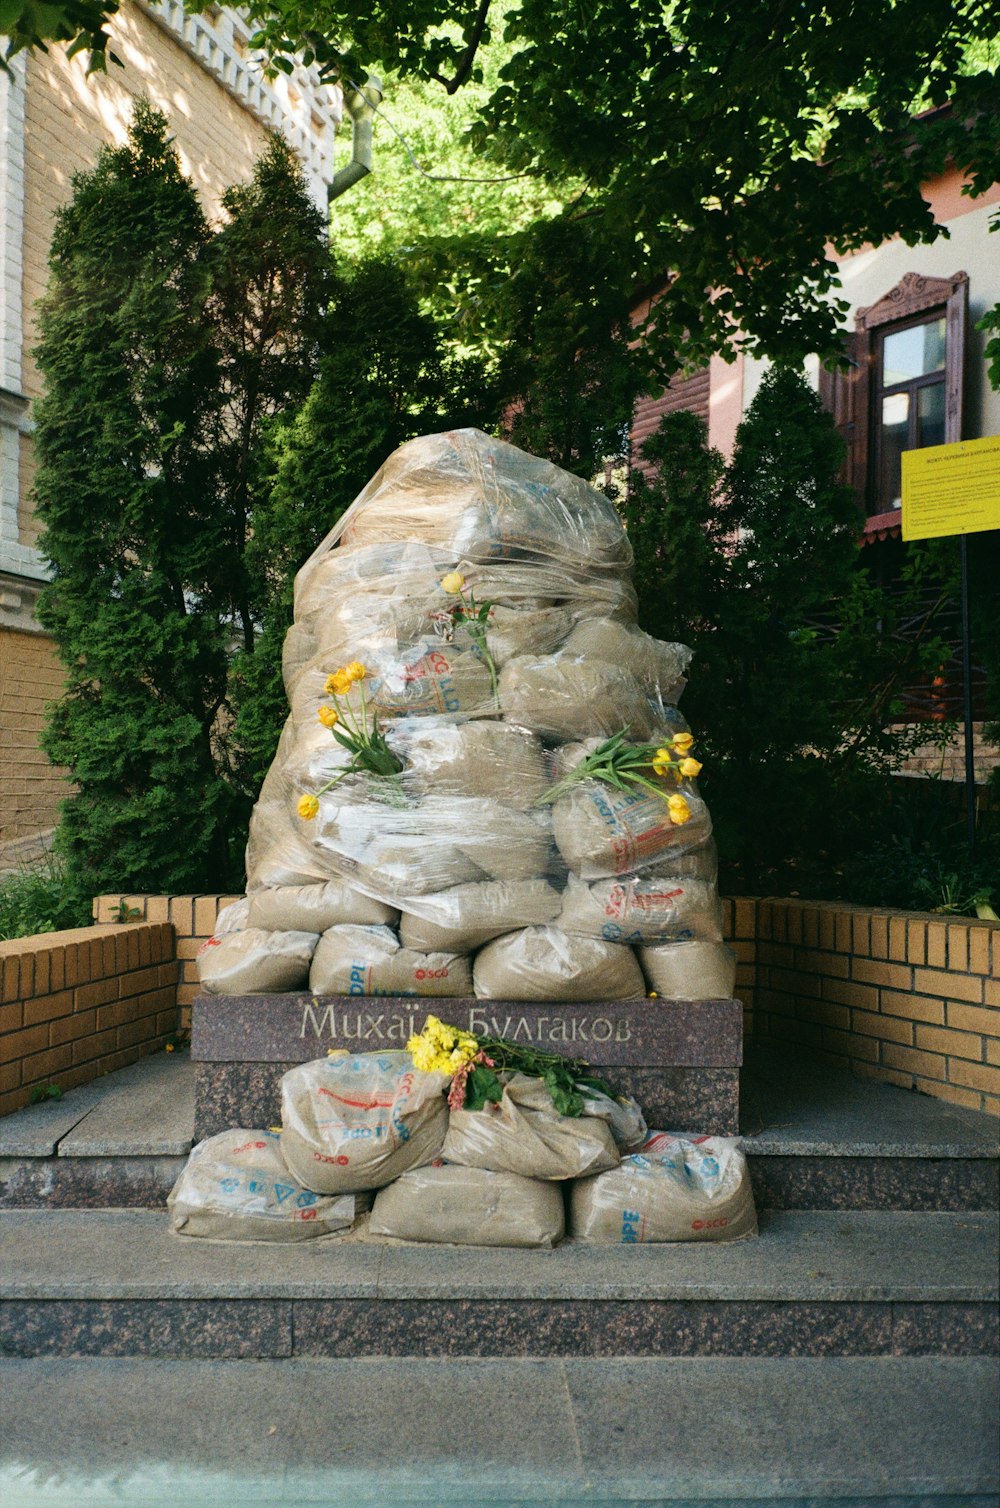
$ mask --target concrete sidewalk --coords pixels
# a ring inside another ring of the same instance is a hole
[[[564,1504],[693,1504],[872,1505],[994,1508],[998,1501],[996,1364],[987,1358],[750,1358],[508,1361],[391,1359],[231,1362],[33,1359],[4,1364],[4,1438],[0,1487],[2,1508],[88,1508],[92,1505],[235,1508],[259,1504]]]

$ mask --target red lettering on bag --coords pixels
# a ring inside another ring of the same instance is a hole
[[[691,1229],[696,1230],[725,1228],[728,1224],[728,1220],[725,1216],[715,1220],[703,1220],[697,1219],[692,1222]]]

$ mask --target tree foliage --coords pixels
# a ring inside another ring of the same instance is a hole
[[[730,890],[791,887],[802,891],[835,873],[864,838],[873,810],[885,797],[876,777],[906,755],[914,733],[897,725],[902,689],[943,654],[932,614],[918,643],[903,640],[896,628],[909,611],[911,595],[893,598],[869,580],[858,552],[859,521],[851,492],[836,481],[843,443],[803,377],[778,366],[767,374],[740,427],[730,467],[706,445],[704,423],[690,412],[668,415],[643,451],[654,475],[635,474],[625,514],[637,556],[641,622],[660,637],[691,642],[696,658],[683,706],[704,750],[704,790],[716,823]],[[913,592],[925,584],[921,576],[933,563],[921,552],[911,568]]]
[[[227,195],[228,225],[213,235],[176,158],[163,117],[140,101],[126,146],[102,151],[95,169],[75,178],[73,197],[57,218],[37,356],[47,389],[36,410],[36,501],[53,578],[40,599],[39,619],[54,636],[67,671],[67,692],[54,709],[45,745],[54,762],[69,767],[75,788],[64,807],[58,842],[82,889],[214,889],[230,884],[240,872],[244,794],[226,731],[234,713],[228,684],[233,637],[254,634],[260,596],[245,563],[263,424],[302,395],[315,349],[313,323],[326,276],[326,252],[318,221],[285,145],[272,140],[250,183]]]

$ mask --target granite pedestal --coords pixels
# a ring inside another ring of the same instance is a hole
[[[419,1032],[429,1011],[454,1026],[586,1059],[614,1089],[636,1096],[651,1127],[736,1135],[739,1117],[739,1068],[742,1061],[742,1006],[737,1000],[667,1001],[635,1000],[556,1004],[447,999],[378,998],[296,995],[199,996],[193,1008],[192,1057],[196,1064],[195,1140],[234,1126],[269,1126],[280,1121],[279,1085],[282,1075],[295,1064],[325,1056],[330,1050],[369,1051],[401,1049],[410,1035]]]

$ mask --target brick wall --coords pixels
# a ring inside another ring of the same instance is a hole
[[[47,703],[61,696],[65,678],[52,641],[39,634],[0,630],[0,843],[15,841],[55,826],[59,802],[67,793],[62,771],[49,763],[38,742],[46,720],[45,711]]]
[[[176,994],[180,1029],[187,1030],[191,1024],[191,1006],[199,990],[196,959],[199,948],[212,935],[218,911],[239,898],[238,896],[198,895],[167,896],[118,894],[97,897],[93,904],[93,914],[96,922],[110,922],[123,913],[122,907],[138,921],[161,924],[169,923],[175,934],[178,977]]]
[[[173,928],[168,924],[133,924],[89,927],[0,943],[0,1115],[29,1104],[33,1087],[55,1082],[64,1091],[131,1062],[163,1045],[177,1030],[176,967]]]
[[[735,904],[756,906],[756,956],[754,961],[753,1028],[756,1038],[799,1043],[854,1071],[975,1109],[1000,1114],[1000,923],[782,899]]]
[[[965,760],[964,735],[961,729],[943,745],[929,741],[917,747],[901,767],[902,773],[909,776],[930,776],[951,782],[965,782]],[[984,736],[984,724],[980,722],[972,724],[973,760],[975,780],[978,785],[985,785],[997,765],[1000,754],[996,744],[986,740]],[[929,727],[933,731],[933,723]]]

